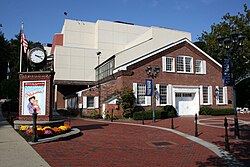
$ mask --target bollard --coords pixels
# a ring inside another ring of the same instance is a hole
[[[33,142],[37,142],[37,127],[36,129],[37,123],[37,113],[35,108],[34,111],[32,115],[33,115]]]
[[[171,120],[171,129],[174,129],[174,120],[172,115]]]
[[[230,151],[229,141],[228,136],[228,128],[227,130],[228,124],[226,116],[224,120],[225,132],[225,149],[228,151]]]
[[[112,108],[111,117],[111,122],[113,122],[113,110]]]
[[[144,125],[144,111],[142,111],[142,125]]]
[[[240,138],[239,129],[238,118],[236,115],[234,118],[235,128],[234,126],[235,130],[235,139],[239,139]]]
[[[195,137],[198,137],[198,117],[196,112],[195,117]]]

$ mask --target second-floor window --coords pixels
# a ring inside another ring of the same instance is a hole
[[[177,72],[184,73],[193,73],[193,58],[188,56],[178,56],[177,59]]]
[[[198,74],[206,74],[206,61],[200,60],[196,60],[195,63],[195,73]]]
[[[96,69],[96,79],[97,81],[106,77],[112,75],[113,70],[115,66],[115,61],[116,60],[112,59],[106,62],[102,65]]]
[[[169,72],[174,72],[175,71],[174,66],[174,58],[172,57],[166,57],[166,71]]]

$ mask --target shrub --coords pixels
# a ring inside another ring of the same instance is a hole
[[[161,109],[167,113],[167,118],[176,117],[178,116],[177,113],[176,109],[171,105],[167,105],[165,106]]]
[[[99,119],[103,117],[95,110],[92,112],[91,111],[90,118],[95,119]]]
[[[120,91],[120,95],[121,101],[120,100],[123,110],[123,117],[127,118],[132,117],[133,113],[135,99],[136,99],[135,97],[132,89],[124,89],[121,93]]]
[[[124,110],[123,113],[123,117],[128,118],[132,117],[133,113],[133,108],[128,108]]]
[[[213,109],[210,107],[206,106],[202,106],[201,105],[199,114],[202,115],[211,115],[211,113]]]
[[[233,115],[234,113],[234,109],[232,108],[227,108],[223,109],[212,109],[211,112],[212,117],[213,116],[228,115]]]
[[[133,119],[136,120],[141,120],[143,117],[145,120],[149,120],[153,118],[152,110],[146,110],[148,111],[144,111],[134,112],[133,115]],[[163,119],[168,117],[168,116],[167,112],[160,110],[155,110],[155,118],[158,119]]]

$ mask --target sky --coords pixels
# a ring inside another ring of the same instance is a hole
[[[235,15],[239,12],[243,13],[243,6],[245,2],[250,9],[250,0],[0,0],[0,29],[4,34],[5,38],[10,39],[20,32],[21,24],[23,21],[24,25],[24,32],[28,40],[35,42],[48,43],[52,43],[54,34],[59,32],[60,34],[65,18],[69,19],[80,20],[91,22],[96,22],[97,20],[118,21],[122,21],[148,27],[152,26],[163,27],[189,32],[192,34],[192,40],[194,43],[204,30],[205,31],[210,32],[210,26],[215,23],[216,24],[220,22],[222,17],[227,13]],[[68,12],[66,18],[64,12]]]

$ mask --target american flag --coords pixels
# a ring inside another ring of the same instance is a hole
[[[22,31],[21,36],[21,43],[24,49],[24,53],[28,52],[27,51],[28,46],[28,42],[24,33]]]

